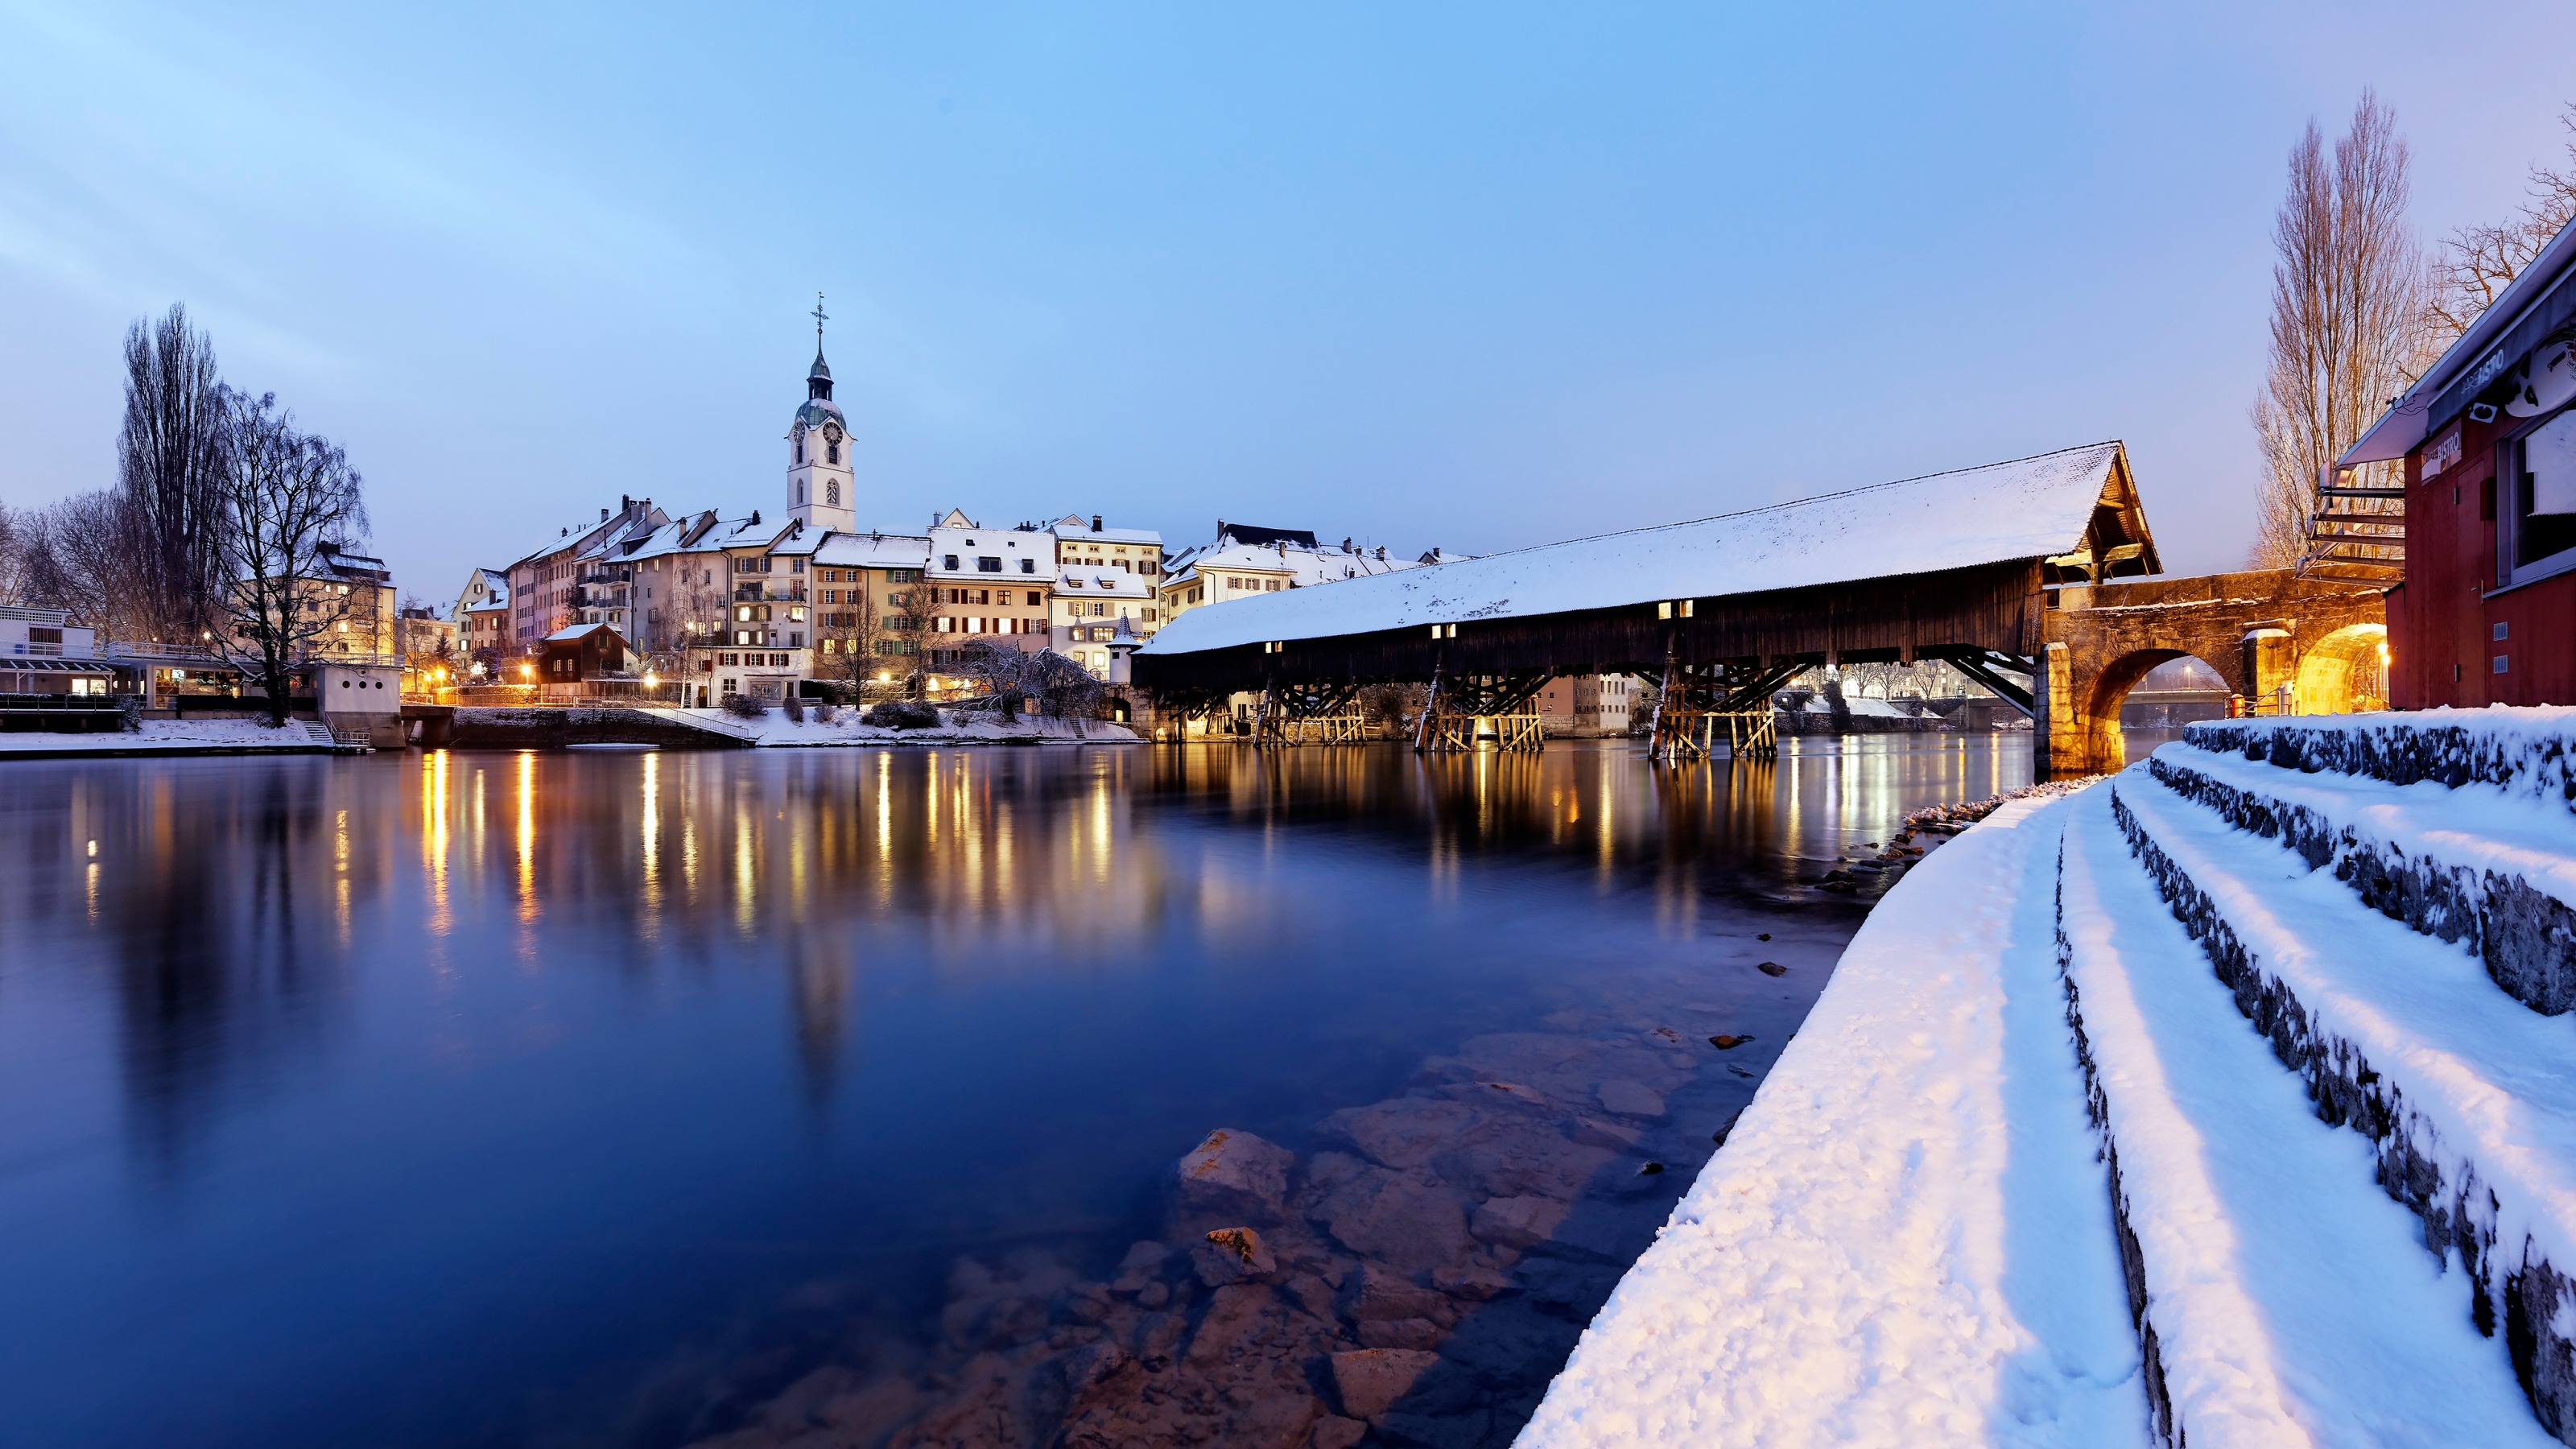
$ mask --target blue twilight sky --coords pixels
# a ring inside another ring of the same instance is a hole
[[[811,354],[814,292],[829,293],[829,354],[860,440],[861,522],[914,529],[952,503],[989,523],[1082,511],[1196,542],[1219,516],[1422,550],[1490,551],[2118,437],[2128,439],[2169,568],[2232,566],[2249,538],[2255,458],[2245,414],[2262,369],[2270,226],[2288,145],[2312,113],[2338,126],[2365,83],[2392,100],[2418,157],[2415,218],[2428,235],[2508,210],[2530,160],[2559,154],[2558,107],[2576,94],[2576,6],[2486,12],[2375,4],[1929,7],[1439,5],[141,6],[0,4],[0,502],[31,506],[111,479],[123,326],[183,299],[211,330],[231,381],[278,393],[363,467],[379,543],[406,587],[434,600],[627,492],[673,508],[780,506],[785,430]]]

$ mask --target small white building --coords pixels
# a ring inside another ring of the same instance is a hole
[[[1086,565],[1064,569],[1056,579],[1054,605],[1057,617],[1055,648],[1103,679],[1110,678],[1110,643],[1124,620],[1130,634],[1140,639],[1151,634],[1156,595],[1151,579],[1136,573]]]
[[[96,633],[92,628],[71,624],[66,610],[0,606],[0,695],[86,697],[114,694],[116,670],[97,658]]]

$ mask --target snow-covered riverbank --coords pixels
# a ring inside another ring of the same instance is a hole
[[[1659,1445],[2543,1444],[2576,1441],[2576,1080],[2561,985],[2576,966],[2576,933],[2545,928],[2576,901],[2576,828],[2561,810],[2569,712],[2497,711],[2193,727],[2188,742],[2068,799],[2015,802],[1926,860],[1876,907],[1811,1016],[1726,1142],[1591,1326],[1519,1442],[1540,1449]]]
[[[284,728],[271,728],[262,721],[238,719],[142,720],[139,732],[76,733],[62,732],[0,732],[0,759],[142,755],[330,753],[337,749],[328,731],[303,721],[290,720]]]

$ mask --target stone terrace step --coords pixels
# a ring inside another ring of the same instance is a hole
[[[2168,745],[2151,756],[2146,766],[2158,781],[2244,831],[2279,841],[2315,870],[2329,870],[2369,908],[2441,940],[2463,944],[2507,995],[2551,1016],[2576,1008],[2576,823],[2554,806],[2480,783],[2450,789],[2428,782],[2402,786],[2348,776],[2310,776],[2188,746]]]
[[[2240,830],[2141,770],[2113,780],[2106,804],[2135,858],[2277,1057],[2306,1082],[2308,1096],[2325,1122],[2351,1126],[2375,1147],[2378,1184],[2422,1219],[2422,1241],[2467,1269],[2453,1312],[2501,1338],[2492,1351],[2519,1371],[2543,1426],[2576,1443],[2576,1288],[2564,1270],[2576,1264],[2576,1040],[2567,1021],[2536,1015],[2489,986],[2470,956],[2363,907],[2348,888],[2285,847]]]
[[[2206,972],[2175,968],[2198,954],[2128,850],[2105,789],[2078,797],[2063,841],[2058,900],[2058,956],[2107,1162],[2156,1426],[2166,1442],[2195,1446],[2546,1444],[2504,1356],[2483,1340],[2404,1209],[2373,1190],[2368,1146],[2318,1120],[2300,1087],[2239,1017],[2227,987]]]
[[[2202,750],[2236,754],[2289,769],[2363,776],[2399,785],[2428,781],[2454,787],[2481,782],[2576,812],[2576,707],[2529,707],[2203,721],[2185,726],[2185,742]]]

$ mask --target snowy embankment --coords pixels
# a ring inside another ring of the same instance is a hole
[[[1732,1136],[1589,1331],[1520,1442],[1534,1446],[1705,1444],[2423,1445],[2576,1443],[2576,1048],[2564,982],[2576,975],[2576,829],[2565,796],[2576,711],[2519,711],[2208,726],[2067,803],[2017,803],[1943,848],[1884,898]]]
[[[2015,801],[1926,858],[1881,902],[1844,954],[1829,987],[1659,1238],[1619,1285],[1518,1442],[1531,1446],[2143,1443],[2146,1424],[2103,1167],[2097,1164],[2053,959],[2053,884],[2065,799]]]
[[[282,728],[272,728],[259,720],[223,719],[141,721],[139,732],[74,733],[16,732],[0,733],[0,759],[12,755],[107,755],[237,753],[326,753],[336,748],[328,731],[308,722],[291,720]]]

